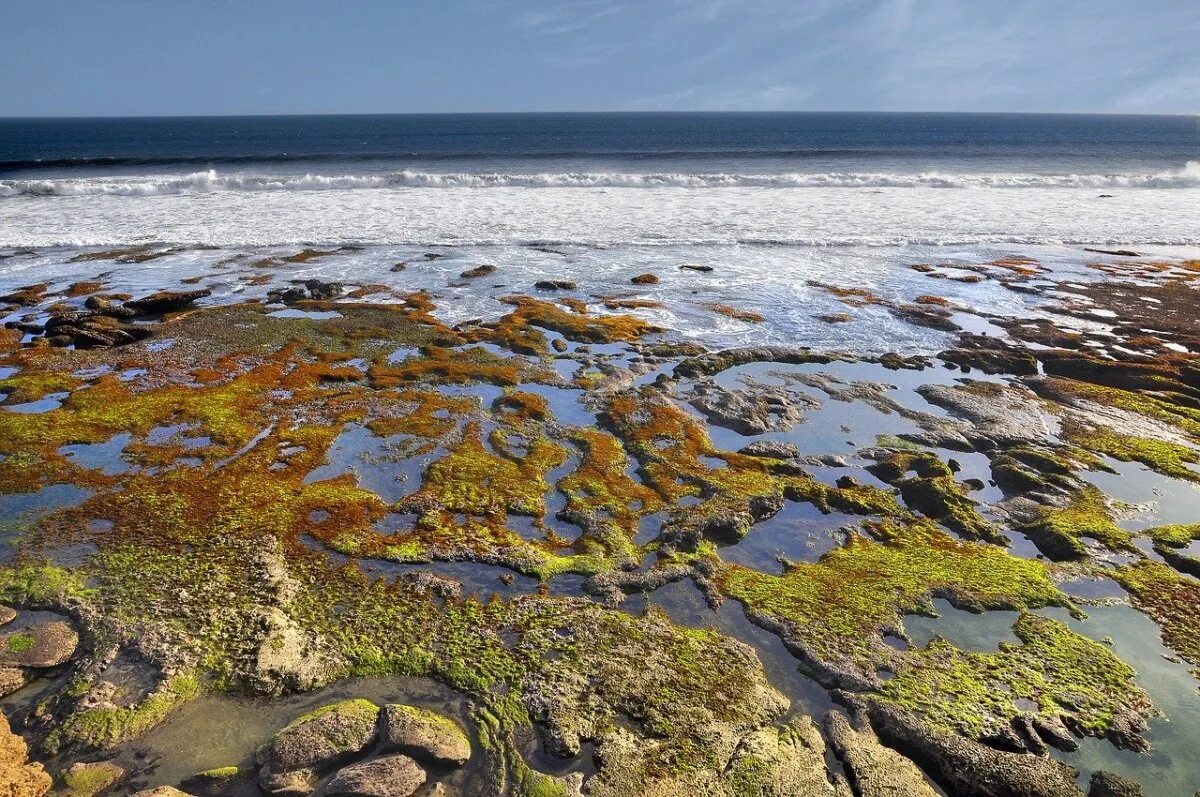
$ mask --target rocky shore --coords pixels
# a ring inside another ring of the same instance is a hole
[[[897,301],[851,285],[812,284],[847,307],[841,325],[874,311],[947,336],[941,353],[869,356],[796,344],[708,350],[650,319],[651,298],[587,294],[557,277],[499,295],[500,314],[453,325],[441,319],[437,292],[278,277],[259,300],[219,302],[201,278],[134,297],[95,281],[16,286],[3,296],[7,322],[0,334],[0,495],[7,509],[0,544],[0,709],[0,795],[374,797],[465,794],[630,796],[651,795],[1054,797],[1156,794],[1126,772],[1080,771],[1071,762],[1082,744],[1154,755],[1156,722],[1166,709],[1110,640],[1081,632],[1090,605],[1121,603],[1152,619],[1175,660],[1200,669],[1200,493],[1200,329],[1195,325],[1200,264],[1096,254],[1105,283],[1071,284],[1034,259],[1015,255],[984,263],[913,264],[929,291]],[[461,713],[351,695],[295,714],[261,741],[202,771],[165,782],[170,753],[146,745],[187,703],[218,695],[273,705],[345,680],[405,676],[437,682],[460,697]],[[786,649],[786,662],[829,701],[817,711],[784,690],[761,648],[704,619],[692,624],[655,598],[670,583],[694,591],[716,614],[731,605]],[[1003,637],[966,644],[948,631],[919,641],[905,625],[945,605],[976,618],[1008,617]],[[988,285],[1042,300],[1034,316],[1007,317],[937,296],[938,280]],[[1151,510],[1106,489],[1113,476],[1185,497],[1166,523],[1128,521]],[[354,257],[347,251],[304,250],[255,268],[285,269],[321,257]],[[87,262],[139,264],[150,248],[92,251]],[[714,303],[713,314],[753,326],[758,314]],[[789,512],[806,511],[825,534],[805,536]],[[495,279],[497,266],[465,268],[457,280]],[[631,282],[650,291],[658,280],[652,273]]]

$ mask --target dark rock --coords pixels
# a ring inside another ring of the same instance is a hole
[[[684,264],[679,266],[679,270],[687,270],[702,273],[709,273],[715,270],[712,266],[696,264]]]
[[[397,273],[405,271],[407,267],[407,263],[401,262],[397,263],[390,268],[390,272]]]
[[[554,279],[536,281],[534,288],[541,290],[555,291],[558,290],[574,290],[578,287],[576,283],[570,280]]]
[[[426,781],[426,772],[412,759],[403,755],[390,755],[347,767],[337,772],[325,786],[324,793],[327,797],[411,797]]]
[[[384,709],[381,732],[383,749],[405,753],[423,761],[444,765],[462,766],[471,757],[471,744],[465,733],[453,720],[431,711],[403,704],[389,704]]]
[[[1140,784],[1126,777],[1106,771],[1097,771],[1091,775],[1088,797],[1142,797],[1143,791]]]
[[[344,284],[335,282],[327,282],[315,279],[309,279],[304,282],[304,286],[307,290],[311,298],[315,300],[329,300],[341,295],[344,291]]]
[[[567,351],[568,347],[566,341],[560,338],[556,338],[551,341],[551,347],[557,352],[561,353]]]
[[[987,374],[999,374],[1032,375],[1037,373],[1037,361],[1027,349],[1008,344],[992,336],[978,335],[971,333],[962,333],[954,348],[943,351],[937,356],[942,360],[955,365],[978,368]]]
[[[646,274],[637,275],[631,279],[631,284],[642,285],[659,284],[659,278],[653,274],[646,273]]]
[[[124,306],[144,315],[159,315],[184,309],[200,299],[210,296],[213,291],[206,289],[199,289],[187,291],[161,291],[141,298],[128,301]]]
[[[497,271],[497,266],[489,264],[485,264],[463,271],[460,276],[463,278],[477,278],[491,275]]]
[[[809,363],[828,364],[836,359],[828,355],[812,353],[809,349],[771,346],[731,349],[690,357],[679,363],[674,370],[674,377],[679,378],[696,378],[702,376],[711,376],[733,367],[756,362],[775,362],[787,364],[804,364]]]
[[[945,309],[917,304],[892,308],[891,311],[894,316],[913,325],[950,332],[958,331],[962,328],[950,319],[951,313]]]
[[[88,296],[83,305],[89,309],[98,311],[105,310],[112,306],[111,300],[103,296],[95,295]]]
[[[303,289],[296,286],[274,289],[267,293],[267,299],[268,303],[280,303],[290,305],[306,300],[308,296],[307,292]]]
[[[1127,257],[1140,257],[1140,254],[1134,251],[1128,250],[1110,250],[1094,248],[1089,248],[1085,247],[1083,251],[1114,256]],[[1100,195],[1103,197],[1111,198],[1111,195]]]

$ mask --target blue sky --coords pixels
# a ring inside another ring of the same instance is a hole
[[[885,110],[1200,112],[1200,2],[1191,0],[618,0],[104,0],[0,0],[0,116],[570,110]]]

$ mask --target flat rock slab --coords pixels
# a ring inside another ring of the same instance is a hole
[[[390,755],[347,767],[338,772],[326,785],[324,791],[326,797],[410,797],[426,783],[426,771],[412,759],[404,755]]]
[[[451,719],[428,710],[401,704],[389,704],[384,710],[382,728],[382,743],[385,750],[399,751],[425,761],[460,766],[466,763],[471,755],[471,744],[463,730]]]
[[[5,625],[13,620],[17,615],[16,610],[4,605],[0,605],[0,626]]]
[[[54,621],[13,631],[0,635],[0,667],[21,667],[44,668],[55,667],[68,661],[78,645],[78,635],[68,622]]]

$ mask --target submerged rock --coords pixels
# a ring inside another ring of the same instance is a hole
[[[426,772],[413,759],[403,755],[390,755],[347,767],[336,773],[324,788],[325,797],[411,797],[426,781]]]
[[[820,404],[808,395],[778,387],[750,383],[741,389],[731,390],[710,381],[696,385],[690,403],[713,423],[747,436],[763,434],[770,431],[787,431],[804,420],[804,410],[817,408]]]
[[[463,271],[460,276],[463,278],[477,278],[491,275],[497,271],[497,266],[489,264],[485,264]]]
[[[64,797],[93,797],[105,791],[126,777],[127,773],[123,767],[108,761],[90,763],[76,763],[67,768],[62,777],[66,788],[63,792]]]
[[[534,286],[536,289],[552,291],[559,290],[573,290],[578,287],[576,282],[562,279],[549,279],[537,281]]]
[[[170,786],[163,786],[152,789],[140,791],[133,794],[132,797],[194,797],[190,794]]]
[[[1088,797],[1142,797],[1143,791],[1138,783],[1126,777],[1105,771],[1098,771],[1091,775]]]
[[[465,764],[471,756],[471,743],[463,730],[452,720],[431,711],[403,704],[390,704],[385,707],[382,718],[381,741],[383,750],[402,752],[428,762],[458,766]]]

